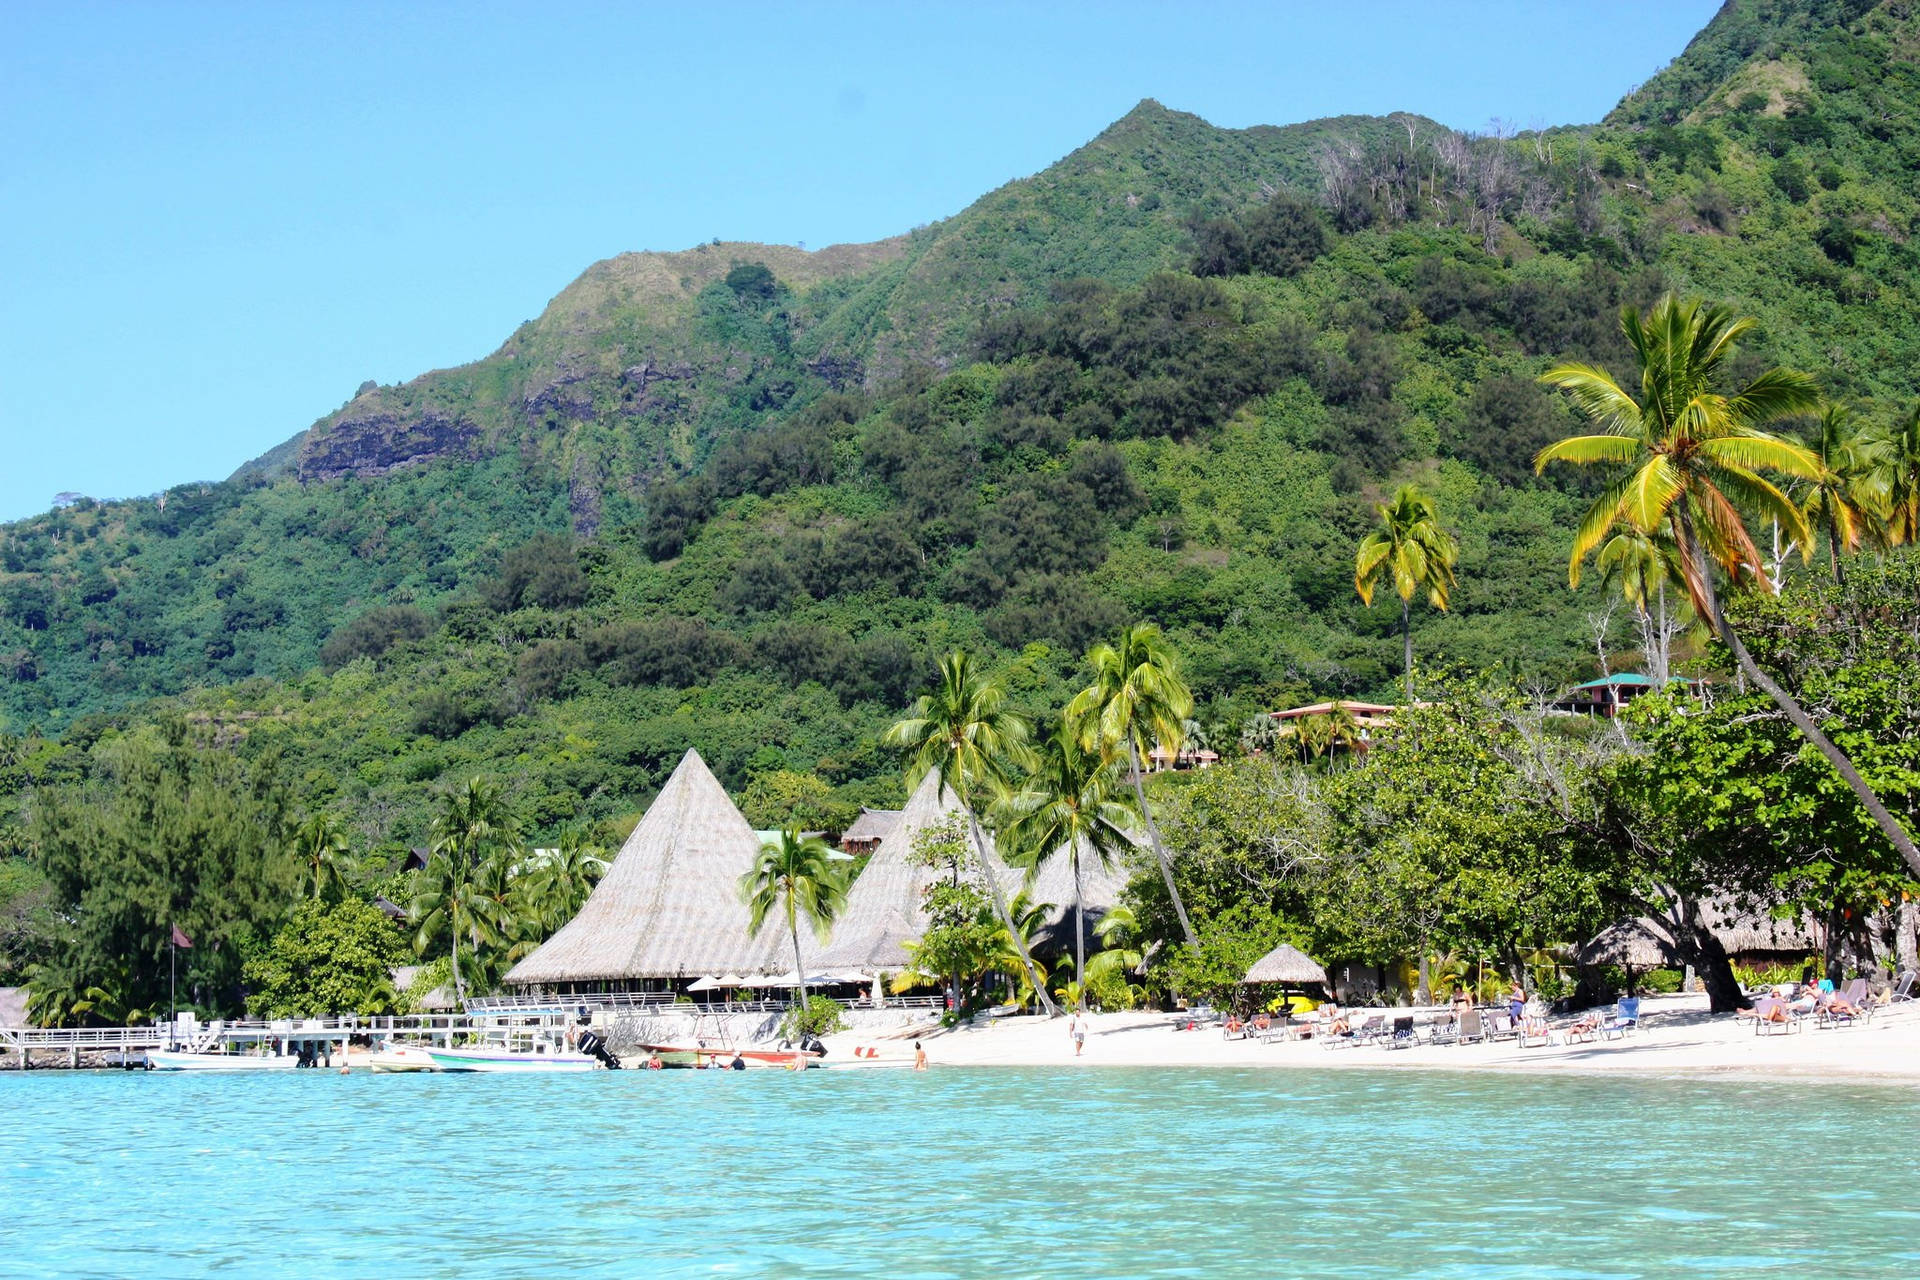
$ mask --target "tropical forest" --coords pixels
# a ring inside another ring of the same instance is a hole
[[[1731,0],[1675,59],[1591,126],[1462,132],[1404,113],[1229,130],[1148,99],[1056,165],[890,240],[815,250],[725,240],[595,262],[483,359],[393,385],[373,384],[229,476],[125,501],[81,498],[0,528],[0,986],[27,987],[36,1022],[122,1024],[177,1004],[209,1014],[403,1010],[440,984],[481,993],[571,917],[685,751],[696,748],[756,828],[840,834],[867,809],[899,809],[914,771],[938,767],[1016,864],[1066,844],[1130,878],[1081,954],[1033,954],[1015,903],[952,892],[932,907],[928,981],[999,982],[1040,1003],[1225,1000],[1254,958],[1287,941],[1408,997],[1515,979],[1554,997],[1580,983],[1684,982],[1683,974],[1576,973],[1569,951],[1620,919],[1660,919],[1718,1011],[1745,999],[1706,902],[1813,928],[1825,973],[1914,966],[1920,791],[1920,14],[1902,0]],[[1568,690],[1630,673],[1648,690],[1615,715],[1568,714]],[[1345,704],[1391,707],[1387,724],[1363,725]],[[1155,753],[1212,767],[1148,770]]]

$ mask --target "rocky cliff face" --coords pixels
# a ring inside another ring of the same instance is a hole
[[[403,410],[385,406],[376,396],[359,397],[333,421],[314,427],[301,442],[294,472],[302,482],[327,481],[349,474],[364,478],[383,475],[402,467],[441,458],[470,458],[476,454],[480,433],[476,426],[442,410]]]

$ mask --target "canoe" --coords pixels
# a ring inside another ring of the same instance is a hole
[[[535,1053],[494,1047],[430,1048],[425,1050],[438,1070],[449,1072],[528,1073],[582,1072],[599,1069],[600,1065],[595,1059],[583,1054],[564,1052]]]
[[[295,1055],[270,1055],[199,1053],[159,1050],[147,1051],[146,1057],[147,1065],[151,1070],[218,1072],[292,1070],[298,1066],[299,1060]]]
[[[629,1069],[645,1069],[645,1054],[658,1054],[664,1068],[692,1068],[704,1066],[707,1061],[718,1058],[725,1066],[738,1054],[750,1068],[787,1067],[798,1057],[809,1067],[823,1066],[819,1054],[812,1051],[744,1048],[740,1049],[711,1048],[685,1045],[641,1044],[638,1055],[626,1058],[623,1065]]]

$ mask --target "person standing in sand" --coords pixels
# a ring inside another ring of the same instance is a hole
[[[1068,1026],[1068,1032],[1074,1044],[1076,1057],[1082,1056],[1087,1032],[1087,1021],[1084,1013],[1077,1009],[1071,1015]]]

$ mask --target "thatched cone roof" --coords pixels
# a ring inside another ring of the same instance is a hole
[[[903,943],[919,939],[929,925],[924,910],[924,891],[942,873],[934,867],[916,865],[912,859],[914,838],[921,832],[965,811],[954,791],[941,785],[937,771],[929,771],[910,797],[893,829],[885,836],[851,888],[825,951],[814,961],[823,970],[860,970],[899,969],[910,963]],[[989,861],[1002,884],[1017,883],[1016,874],[1003,864],[988,842]]]
[[[1250,968],[1242,981],[1249,984],[1278,983],[1301,985],[1312,983],[1326,985],[1329,980],[1325,970],[1309,956],[1289,944],[1281,944],[1255,962]]]
[[[1082,854],[1080,871],[1080,885],[1085,913],[1090,921],[1098,919],[1117,903],[1132,874],[1134,861],[1123,851],[1109,865],[1090,854]],[[1049,913],[1050,923],[1062,919],[1071,911],[1075,892],[1072,862],[1067,846],[1063,845],[1040,862],[1027,892],[1032,901],[1054,904],[1056,910]]]
[[[748,911],[739,894],[739,878],[753,867],[760,849],[759,839],[695,750],[689,750],[576,916],[505,976],[512,985],[764,973],[792,967],[779,963],[780,931],[769,926],[757,940],[748,935]]]

